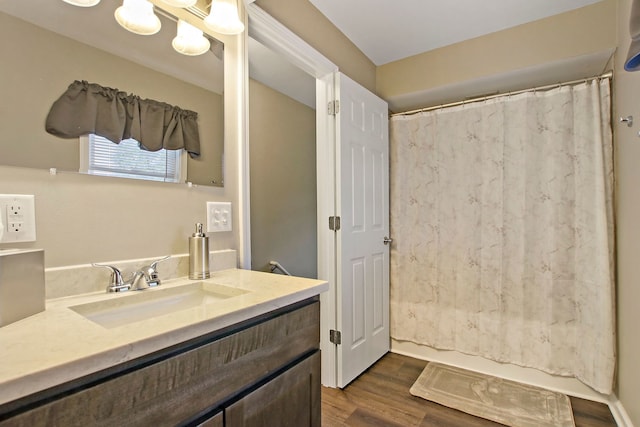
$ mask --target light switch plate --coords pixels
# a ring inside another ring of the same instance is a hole
[[[32,242],[36,240],[35,205],[35,197],[31,195],[5,194],[0,194],[0,243]]]
[[[232,206],[231,202],[207,202],[207,232],[221,232],[232,231]]]

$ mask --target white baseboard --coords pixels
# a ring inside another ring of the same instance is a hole
[[[613,415],[618,427],[634,427],[623,406],[615,395],[605,395],[597,392],[575,378],[561,377],[545,373],[535,369],[522,367],[510,364],[499,363],[477,356],[468,355],[455,351],[444,351],[406,341],[399,341],[391,339],[391,352],[400,354],[423,360],[432,361],[515,381],[563,393],[572,396],[607,404]]]
[[[609,407],[616,422],[618,427],[634,427],[633,423],[627,413],[622,404],[615,395],[612,395],[612,399],[609,403]]]

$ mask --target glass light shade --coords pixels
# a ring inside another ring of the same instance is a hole
[[[146,0],[123,0],[122,6],[118,7],[115,12],[115,17],[118,23],[124,28],[134,33],[142,35],[149,35],[157,33],[161,27],[161,23],[159,19],[153,12],[153,4]]]
[[[62,0],[67,3],[75,6],[86,7],[91,7],[96,5],[101,1],[99,0]]]
[[[210,46],[209,40],[203,36],[203,31],[202,31],[183,20],[178,20],[177,27],[177,36],[172,41],[173,48],[178,52],[185,55],[194,56],[203,54],[209,50]]]
[[[193,6],[198,1],[196,0],[161,0],[165,3],[172,6],[176,7],[185,8]]]
[[[211,6],[209,15],[204,20],[205,25],[218,33],[231,35],[238,34],[244,31],[244,24],[240,21],[237,4],[235,0],[213,0]]]

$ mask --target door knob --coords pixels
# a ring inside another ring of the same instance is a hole
[[[383,242],[385,245],[390,244],[393,242],[393,239],[386,236],[383,238]]]

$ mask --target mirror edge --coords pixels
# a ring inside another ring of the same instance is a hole
[[[183,19],[212,36],[223,42],[225,47],[224,64],[224,124],[223,177],[225,194],[231,195],[235,205],[233,212],[233,224],[237,224],[233,232],[236,239],[238,251],[238,267],[244,269],[251,269],[251,264],[249,198],[249,161],[248,138],[248,98],[249,94],[248,57],[247,41],[248,33],[248,15],[244,0],[237,0],[238,9],[241,21],[245,24],[245,31],[237,35],[224,35],[212,31],[205,26],[203,20],[186,10],[171,6],[161,0],[149,0],[156,6],[163,9],[177,17]],[[231,175],[230,171],[236,172]]]

